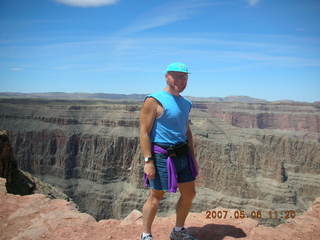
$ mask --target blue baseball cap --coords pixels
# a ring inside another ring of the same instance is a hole
[[[173,62],[175,63],[171,63],[167,68],[165,72],[166,74],[169,70],[170,71],[182,72],[190,74],[190,72],[188,72],[188,68],[187,68],[186,64],[179,62]]]

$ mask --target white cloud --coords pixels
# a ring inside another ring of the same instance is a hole
[[[254,6],[260,2],[260,0],[246,0],[250,6]]]
[[[221,4],[220,2],[209,0],[188,0],[183,2],[179,1],[171,1],[156,8],[152,9],[145,14],[140,17],[125,29],[117,34],[123,34],[137,32],[145,30],[163,26],[179,21],[191,18],[194,15],[198,13],[197,10],[203,8],[213,5]]]
[[[74,42],[68,39],[64,42],[31,45],[21,38],[18,46],[0,46],[0,58],[8,61],[4,66],[15,74],[21,73],[27,70],[43,69],[50,67],[56,71],[60,71],[125,72],[136,72],[155,73],[159,71],[160,66],[166,62],[170,62],[174,59],[186,59],[196,66],[194,72],[217,72],[240,71],[252,68],[262,69],[268,67],[279,69],[286,68],[320,67],[319,43],[320,38],[313,38],[299,37],[292,35],[284,35],[219,33],[189,34],[175,34],[160,36],[149,35],[132,37],[93,36],[80,40],[74,35]],[[27,66],[21,62],[29,62],[33,65]],[[12,59],[18,62],[12,65]]]
[[[12,71],[21,71],[24,69],[20,67],[13,67],[9,69]]]
[[[107,5],[111,5],[116,3],[120,0],[55,0],[55,1],[68,5],[78,7],[97,7]]]

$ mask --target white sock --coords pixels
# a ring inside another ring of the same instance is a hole
[[[177,231],[181,231],[183,227],[176,227],[178,226],[174,227],[174,230]]]
[[[142,235],[142,237],[144,237],[148,235],[151,235],[151,233],[147,233],[143,232]]]

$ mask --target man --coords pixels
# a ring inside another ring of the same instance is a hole
[[[152,240],[151,227],[153,221],[156,215],[159,203],[164,196],[165,191],[171,192],[175,192],[178,186],[180,193],[180,197],[176,207],[176,225],[170,235],[170,240],[197,240],[184,227],[185,220],[189,212],[196,193],[195,188],[195,180],[198,173],[198,164],[194,156],[194,150],[191,130],[189,124],[189,115],[192,105],[191,101],[179,94],[186,88],[189,73],[185,64],[181,63],[173,63],[168,66],[165,74],[167,86],[162,90],[146,96],[141,110],[140,119],[140,142],[142,151],[145,159],[144,168],[145,186],[150,186],[150,193],[146,202],[143,207],[143,232],[140,237],[140,240]]]

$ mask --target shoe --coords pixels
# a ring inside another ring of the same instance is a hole
[[[186,228],[183,227],[180,231],[176,231],[173,229],[170,235],[170,240],[198,240],[189,233]]]
[[[149,234],[143,237],[143,233],[142,235],[141,233],[140,240],[153,240],[152,236],[153,235]]]

